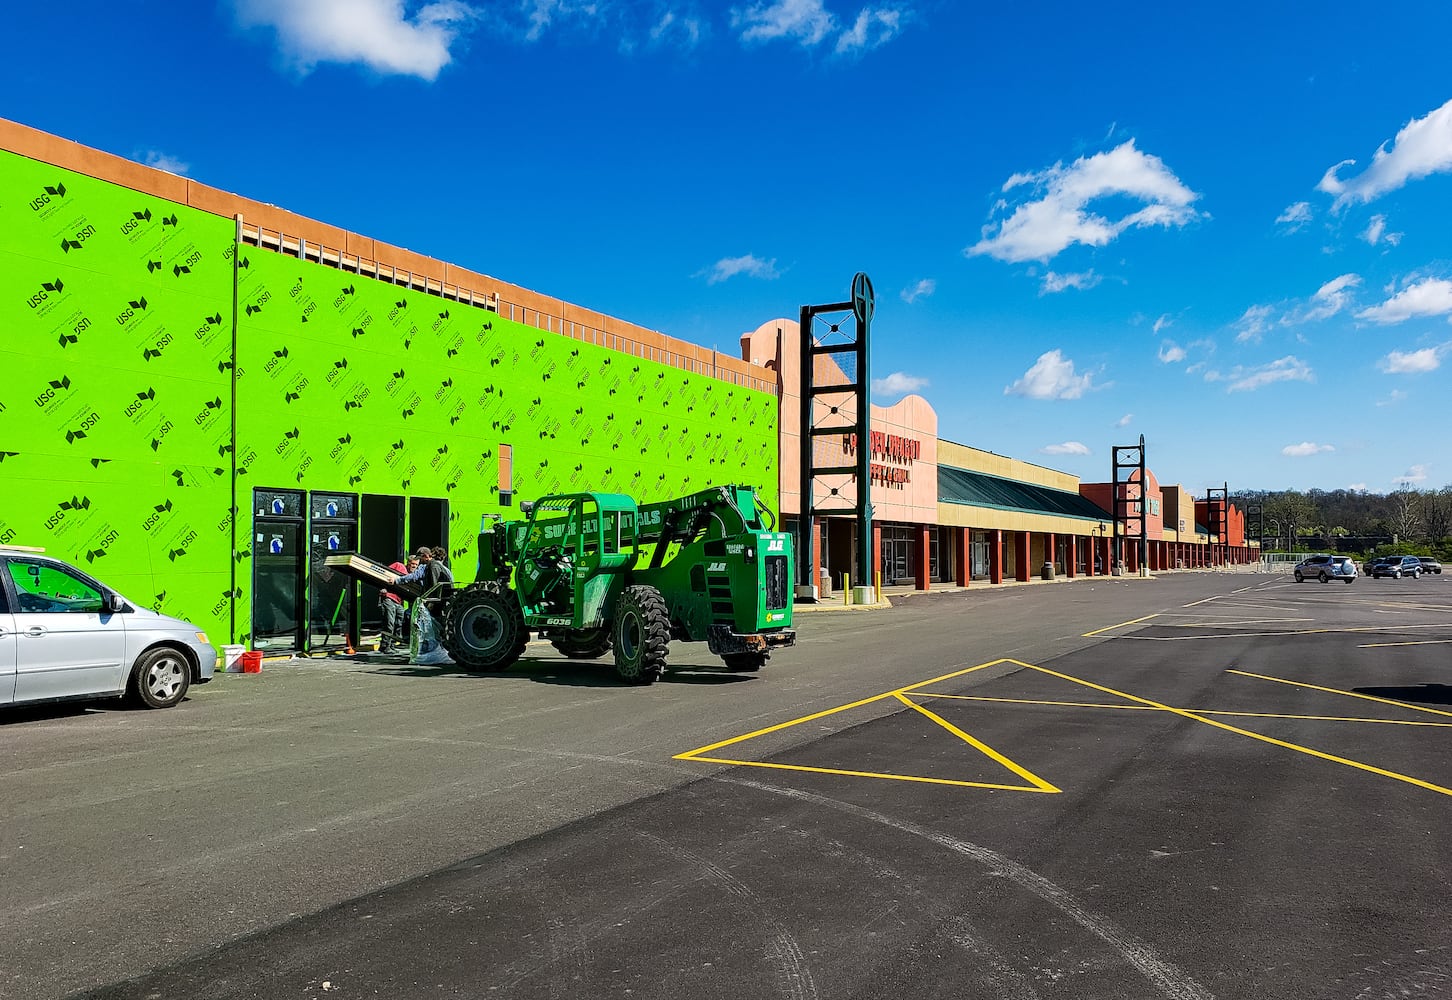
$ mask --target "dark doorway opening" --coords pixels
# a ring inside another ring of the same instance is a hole
[[[447,500],[415,497],[409,500],[407,549],[412,552],[422,546],[449,548],[449,506]]]
[[[304,494],[300,491],[258,488],[253,492],[253,585],[251,643],[255,649],[286,651],[301,650],[305,642],[307,547],[305,543],[306,515]]]
[[[405,532],[405,499],[401,496],[364,494],[361,499],[361,515],[359,533],[359,554],[385,565],[404,560],[406,543]],[[360,619],[363,632],[378,632],[382,625],[379,601],[379,588],[362,583],[360,594]]]
[[[310,579],[309,584],[311,634],[308,649],[315,652],[354,648],[357,630],[354,610],[356,606],[356,588],[351,578],[326,565],[329,556],[356,551],[358,542],[358,498],[356,494],[313,492],[310,497]]]

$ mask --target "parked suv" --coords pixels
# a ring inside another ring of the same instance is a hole
[[[1431,573],[1440,575],[1442,572],[1442,566],[1440,562],[1434,558],[1429,556],[1420,556],[1416,558],[1421,564],[1423,573]]]
[[[1308,578],[1316,579],[1323,583],[1336,579],[1342,580],[1349,585],[1357,578],[1357,570],[1355,562],[1347,556],[1337,555],[1314,555],[1297,564],[1294,569],[1294,579],[1299,583]]]
[[[1383,557],[1373,561],[1370,568],[1370,572],[1373,579],[1385,576],[1397,579],[1407,576],[1418,578],[1424,570],[1421,562],[1416,556],[1393,556]]]
[[[213,678],[218,653],[204,633],[188,622],[146,610],[63,560],[45,556],[40,549],[0,546],[0,707],[25,703],[126,696],[147,708],[168,708],[180,702],[191,684],[205,683]]]

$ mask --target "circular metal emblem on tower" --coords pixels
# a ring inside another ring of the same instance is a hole
[[[862,271],[854,275],[851,286],[851,298],[853,315],[860,326],[870,325],[875,309],[875,303],[873,287],[869,277]]]

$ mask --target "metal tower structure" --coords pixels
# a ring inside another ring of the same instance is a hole
[[[1147,472],[1145,438],[1141,435],[1137,444],[1112,447],[1113,516],[1114,528],[1113,559],[1115,573],[1122,573],[1124,565],[1124,538],[1139,536],[1138,562],[1140,573],[1148,570],[1148,550],[1146,526],[1147,508],[1146,492]]]
[[[801,346],[800,449],[801,512],[798,522],[798,583],[815,587],[818,581],[812,580],[817,518],[824,515],[852,515],[858,525],[854,579],[860,587],[873,584],[873,534],[872,530],[869,342],[875,303],[872,283],[865,272],[853,276],[849,301],[803,306],[800,313]]]

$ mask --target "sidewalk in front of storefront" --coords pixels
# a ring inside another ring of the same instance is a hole
[[[1252,574],[1265,572],[1259,563],[1252,564],[1155,571],[1145,576],[1127,573],[1121,576],[1083,575],[1068,577],[1060,575],[1052,579],[1035,578],[1027,581],[1007,580],[999,584],[992,584],[986,581],[975,581],[968,588],[945,583],[934,583],[929,590],[919,590],[911,585],[882,587],[879,592],[881,600],[870,604],[846,604],[840,591],[815,603],[796,602],[793,607],[793,614],[854,612],[887,610],[914,596],[950,594],[968,594],[998,590],[1010,587],[1047,586],[1115,581],[1153,581],[1156,577],[1189,573],[1219,573]]]

